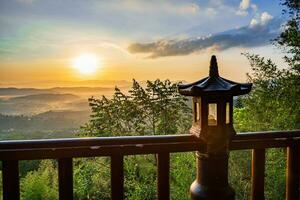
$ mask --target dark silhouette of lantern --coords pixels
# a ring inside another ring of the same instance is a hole
[[[234,192],[228,184],[228,179],[227,175],[228,167],[228,148],[231,138],[235,135],[235,131],[233,127],[233,96],[243,95],[249,93],[253,85],[249,83],[243,84],[234,82],[226,79],[219,76],[218,67],[216,56],[211,56],[209,76],[198,81],[190,84],[179,85],[178,88],[180,94],[193,97],[193,125],[189,132],[197,136],[205,143],[205,150],[202,152],[197,152],[198,166],[198,171],[197,180],[191,185],[191,195],[193,199],[234,199]]]

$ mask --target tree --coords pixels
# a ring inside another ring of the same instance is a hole
[[[104,96],[100,99],[92,97],[89,101],[92,111],[91,119],[82,129],[81,135],[96,136],[142,135],[173,134],[183,133],[187,132],[191,125],[191,109],[186,98],[180,95],[177,91],[177,83],[173,83],[168,80],[162,81],[158,79],[154,81],[147,81],[144,87],[134,79],[131,89],[125,94],[119,88],[115,88],[115,92],[111,100]],[[136,155],[134,156],[126,156],[124,164],[126,199],[156,199],[156,158],[152,155]],[[75,182],[75,194],[80,200],[84,197],[87,199],[105,199],[109,196],[109,192],[101,194],[95,190],[93,185],[100,185],[99,181],[95,182],[99,168],[85,162],[81,165],[79,161],[79,168],[76,168],[75,173],[79,175]],[[174,178],[175,186],[178,187],[183,183],[178,179],[183,177],[178,175]],[[101,168],[102,173],[109,174],[109,169]],[[190,179],[187,186],[192,182],[191,176],[188,176]],[[102,181],[102,186],[108,182]],[[188,160],[194,164],[193,159]],[[178,155],[177,158],[185,158]],[[108,160],[103,164],[108,164]],[[180,195],[180,191],[175,194]],[[188,164],[187,160],[184,164]],[[177,165],[173,168],[177,169]]]
[[[97,199],[106,200],[110,200],[110,169],[108,161],[109,159],[105,157],[100,158],[82,158],[74,159],[74,199],[83,200],[99,200]]]
[[[300,17],[300,0],[286,0],[281,3],[288,8],[284,10],[284,14],[288,14],[288,20],[284,26],[282,31],[278,37],[274,40],[274,44],[282,49],[287,54],[283,57],[289,67],[282,69],[280,68],[269,59],[266,59],[258,55],[244,54],[248,59],[251,65],[252,73],[248,75],[250,81],[253,82],[254,88],[250,95],[244,99],[243,103],[245,107],[238,111],[239,115],[244,117],[237,120],[243,121],[243,118],[248,120],[247,127],[242,127],[249,130],[253,130],[296,129],[300,128],[300,44],[300,33],[299,29]]]
[[[252,71],[252,73],[248,75],[249,81],[253,83],[253,90],[246,98],[242,98],[239,103],[244,106],[235,110],[234,116],[237,130],[242,131],[276,130],[293,129],[300,129],[300,37],[299,26],[300,0],[284,0],[281,4],[287,7],[282,14],[287,15],[288,20],[284,26],[282,31],[278,37],[274,40],[274,44],[281,49],[285,54],[284,59],[288,67],[283,69],[270,60],[258,55],[244,54],[249,60]],[[282,149],[269,149],[266,155],[267,159],[266,166],[266,190],[265,195],[267,199],[284,199],[284,188],[281,186],[285,184],[285,151]],[[236,171],[230,171],[233,176],[233,182],[236,182],[237,196],[244,200],[248,197],[243,196],[241,191],[245,191],[245,188],[241,188],[241,185],[249,187],[249,180],[245,182],[244,175],[237,174]],[[238,156],[239,152],[235,153],[231,156],[235,158],[231,160],[231,170],[238,166],[245,170],[250,162],[249,157],[247,157],[248,163],[242,162],[246,159],[244,155]]]
[[[54,163],[50,160],[43,160],[40,165],[38,170],[29,172],[22,180],[21,178],[21,199],[24,200],[53,200],[58,199],[58,191],[57,170],[54,165]]]
[[[120,89],[116,87],[112,99],[108,99],[104,95],[100,100],[93,97],[89,99],[89,104],[92,110],[92,113],[90,121],[82,127],[82,131],[81,135],[96,136],[131,135],[141,135],[174,134],[187,132],[191,122],[191,110],[187,103],[188,100],[177,92],[177,84],[168,80],[162,81],[158,79],[154,81],[147,81],[145,89],[134,79],[132,87],[128,92],[128,95],[124,94]]]
[[[295,73],[299,75],[300,71],[300,33],[299,29],[300,23],[300,1],[298,0],[283,0],[282,5],[286,6],[287,9],[283,9],[283,13],[288,14],[289,19],[286,24],[284,28],[284,29],[280,35],[275,41],[280,47],[285,49],[285,51],[289,54],[284,57],[284,58],[289,65],[290,67],[291,73]]]

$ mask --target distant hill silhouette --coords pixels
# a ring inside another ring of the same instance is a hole
[[[61,101],[72,101],[81,97],[71,94],[56,94],[48,93],[50,94],[44,93],[46,94],[37,94],[22,96],[11,98],[7,101],[16,102],[41,102],[48,101],[46,102]]]
[[[45,89],[29,88],[19,88],[12,87],[8,88],[0,88],[0,97],[3,96],[15,96],[26,95],[41,94],[60,93],[76,93],[74,94],[81,93],[100,93],[104,91],[113,91],[114,88],[112,87],[57,87]]]
[[[51,110],[76,110],[74,111],[83,110],[88,110],[88,103],[87,98],[83,98],[77,95],[72,94],[46,93],[44,94],[34,94],[14,97],[6,99],[2,99],[0,102],[0,113],[4,114],[13,115],[33,115],[37,114]]]
[[[13,115],[33,115],[37,114],[51,110],[88,110],[88,98],[92,96],[99,97],[103,95],[107,96],[109,98],[113,95],[114,91],[114,87],[56,87],[43,89],[39,88],[21,88],[10,87],[6,88],[0,88],[0,113],[4,114]],[[126,90],[128,89],[120,88]]]
[[[49,111],[35,115],[31,116],[27,116],[19,115],[18,116],[12,115],[6,115],[0,114],[0,139],[17,139],[13,137],[21,139],[45,138],[68,137],[74,137],[77,132],[78,132],[81,125],[88,121],[90,113],[90,111],[53,110],[55,111]]]

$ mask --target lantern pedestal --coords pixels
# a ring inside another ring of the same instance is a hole
[[[197,179],[191,184],[190,190],[191,198],[195,200],[216,200],[220,199],[225,200],[235,200],[235,193],[233,189],[229,186],[228,181],[228,154],[220,155],[213,155],[203,154],[197,151]]]

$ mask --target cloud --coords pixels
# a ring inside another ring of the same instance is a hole
[[[268,23],[272,18],[273,20],[273,16],[272,16],[268,13],[267,12],[263,12],[261,15],[260,20],[261,18],[261,24],[264,25]]]
[[[250,27],[254,27],[258,25],[259,25],[263,26],[268,24],[273,18],[274,17],[267,12],[263,12],[258,18],[253,18],[250,23]]]
[[[256,4],[251,4],[251,0],[242,0],[240,3],[239,8],[236,12],[236,15],[243,16],[247,16],[248,14],[249,9],[252,8],[253,12],[257,12],[258,8]]]
[[[235,29],[230,30],[205,37],[201,37],[191,38],[180,40],[173,39],[172,41],[167,39],[149,43],[135,43],[131,44],[128,48],[129,52],[134,53],[146,53],[150,54],[149,58],[155,58],[167,56],[173,56],[186,55],[208,49],[212,48],[216,49],[220,51],[228,49],[234,47],[253,47],[266,45],[271,39],[276,37],[279,31],[281,23],[281,20],[277,19],[273,19],[273,17],[267,13],[263,13],[258,19],[252,19],[251,23],[247,26],[242,27]]]
[[[250,4],[250,0],[242,0],[240,3],[240,9],[243,10],[247,10],[249,8]]]
[[[259,24],[259,21],[256,19],[252,19],[250,23],[250,27],[254,27]]]
[[[248,11],[247,11],[250,5],[250,0],[242,0],[240,3],[239,8],[236,13],[236,15],[242,16],[246,16],[248,15]]]

